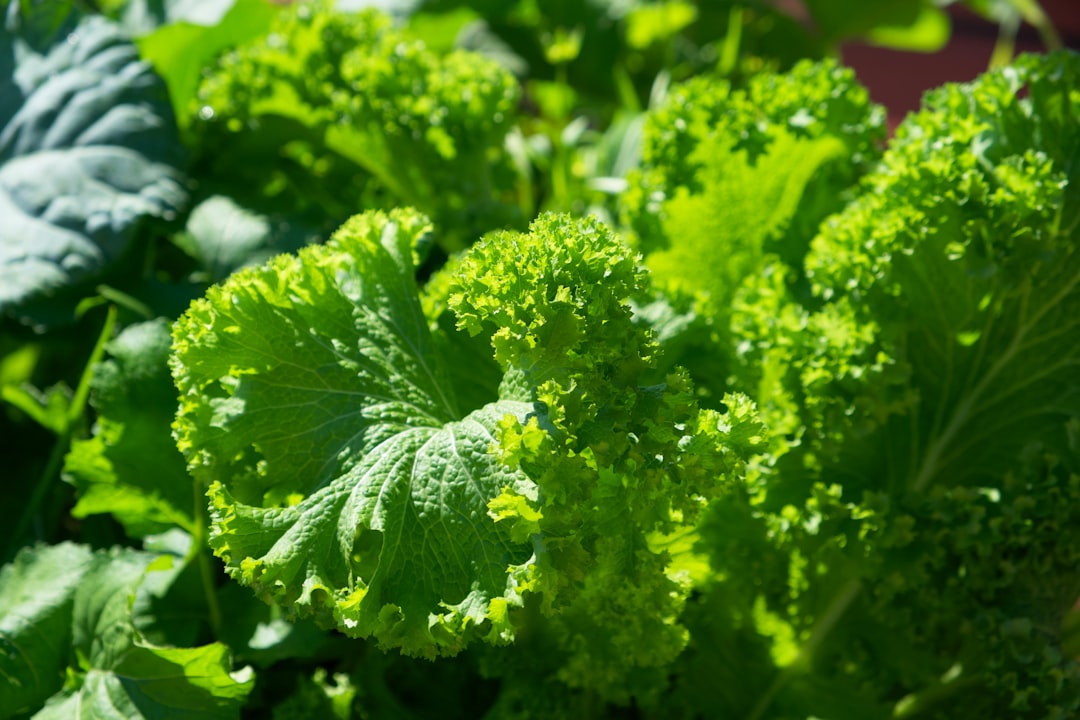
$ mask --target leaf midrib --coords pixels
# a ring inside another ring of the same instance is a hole
[[[1072,293],[1080,283],[1080,271],[1076,271],[1063,286],[1059,292],[1048,298],[1028,320],[1022,319],[1025,313],[1030,287],[1022,300],[1024,307],[1020,312],[1021,322],[1007,348],[982,377],[959,401],[948,424],[928,449],[918,472],[911,484],[913,491],[917,493],[923,492],[940,470],[942,458],[959,433],[975,415],[976,410],[995,381],[1026,348],[1025,342],[1047,313]]]

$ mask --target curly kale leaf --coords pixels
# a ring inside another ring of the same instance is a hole
[[[809,176],[799,180],[798,193],[809,192],[808,208],[819,222],[838,201],[837,193],[843,190],[876,160],[884,133],[884,111],[870,102],[867,91],[856,80],[852,71],[829,61],[816,62],[802,61],[786,74],[764,73],[752,77],[746,88],[734,88],[725,81],[702,76],[673,87],[663,104],[649,113],[644,130],[642,168],[629,178],[630,186],[623,199],[626,218],[646,254],[681,241],[677,234],[664,232],[664,222],[670,214],[665,205],[680,190],[697,197],[712,184],[737,171],[750,174],[761,158],[771,153],[774,141],[787,135],[798,144],[830,139],[839,143],[838,161],[819,182],[808,186]],[[757,183],[742,186],[748,203],[762,190]],[[735,165],[718,174],[709,169],[717,163]],[[776,181],[775,173],[759,173],[758,182]],[[768,206],[759,216],[768,217]],[[722,206],[712,212],[725,212]],[[794,206],[786,214],[794,215]]]
[[[525,414],[526,404],[500,401],[466,414],[460,412],[422,315],[414,279],[414,245],[429,228],[426,220],[411,211],[359,216],[345,225],[326,246],[301,251],[299,257],[283,256],[260,268],[242,270],[194,305],[175,327],[174,375],[182,397],[177,423],[179,444],[196,476],[209,484],[213,525],[211,544],[232,575],[267,599],[333,624],[348,634],[368,637],[417,655],[453,654],[476,634],[490,634],[496,641],[506,634],[506,607],[519,601],[512,567],[524,564],[533,553],[529,543],[515,542],[486,516],[486,503],[504,488],[524,481],[501,467],[489,452],[496,424],[507,414]]]
[[[649,113],[645,128],[642,169],[630,175],[628,191],[622,197],[624,218],[634,233],[661,299],[643,299],[642,320],[647,323],[670,314],[686,319],[674,335],[659,328],[672,361],[683,363],[693,371],[696,382],[720,398],[731,370],[733,346],[729,331],[732,302],[745,277],[761,273],[769,257],[778,256],[791,271],[783,276],[793,287],[801,284],[803,259],[823,218],[841,208],[852,185],[876,158],[883,133],[883,114],[849,70],[828,62],[802,62],[786,74],[765,73],[752,78],[746,89],[733,89],[725,82],[701,76],[673,89],[663,105]]]
[[[742,497],[734,494],[714,506],[702,532],[721,581],[715,592],[733,599],[727,625],[739,628],[738,638],[766,649],[778,670],[769,689],[741,707],[781,713],[831,715],[823,688],[852,707],[867,706],[898,716],[1070,717],[1080,708],[1080,668],[1064,649],[1063,620],[1079,594],[1080,405],[1080,255],[1077,251],[1077,157],[1080,152],[1080,55],[1065,52],[1023,59],[967,85],[949,85],[926,96],[923,110],[907,119],[854,202],[824,223],[805,260],[812,297],[792,293],[780,262],[747,279],[736,295],[732,329],[737,352],[736,383],[758,401],[773,430],[783,433]],[[705,650],[699,662],[724,662]],[[751,622],[736,608],[756,608]]]
[[[662,383],[647,385],[642,380],[657,371],[659,349],[650,333],[634,322],[627,298],[645,291],[645,278],[637,258],[600,223],[546,214],[532,224],[529,234],[495,233],[463,256],[447,300],[463,330],[490,336],[495,357],[505,372],[502,391],[527,400],[535,409],[527,418],[508,417],[499,425],[497,453],[508,466],[519,469],[535,484],[527,494],[509,486],[490,505],[490,514],[517,536],[532,537],[540,544],[533,569],[550,652],[557,659],[558,678],[614,699],[651,697],[664,684],[665,668],[685,645],[688,635],[677,619],[692,584],[677,571],[661,540],[667,534],[693,527],[704,502],[743,470],[743,462],[761,442],[762,430],[751,407],[732,396],[727,414],[698,410],[690,381],[683,372],[670,372]]]
[[[371,10],[353,13],[333,9],[330,3],[300,3],[282,13],[266,35],[223,56],[199,88],[198,125],[204,133],[226,133],[220,149],[264,135],[274,154],[306,165],[305,177],[294,190],[318,203],[328,196],[335,207],[349,208],[412,205],[433,218],[450,248],[461,248],[485,230],[517,220],[510,195],[504,195],[510,167],[501,146],[515,114],[519,91],[515,78],[490,59],[460,50],[441,57],[393,27],[390,16]],[[359,188],[351,176],[339,187],[341,168],[370,180]]]
[[[656,347],[649,332],[633,322],[626,298],[641,290],[643,279],[636,255],[596,222],[544,215],[527,234],[495,233],[465,254],[426,296],[426,318],[414,279],[414,248],[429,226],[415,211],[357,215],[328,244],[240,271],[195,304],[175,326],[173,368],[181,396],[176,435],[193,473],[210,487],[213,547],[233,576],[268,600],[414,656],[452,655],[477,639],[502,646],[528,628],[551,638],[551,653],[540,655],[541,672],[616,699],[663,686],[663,667],[682,649],[687,635],[676,621],[691,584],[670,567],[671,557],[655,538],[693,524],[705,502],[725,480],[738,475],[762,432],[750,407],[733,397],[729,414],[698,411],[686,376],[674,372],[664,384],[642,386],[639,381],[655,364]],[[476,356],[450,330],[490,340],[495,382],[482,383],[499,397],[471,411],[459,403],[456,383],[463,383],[468,398],[479,397],[470,373],[451,368]],[[432,320],[449,309],[456,316],[457,330]],[[634,671],[650,670],[648,689]]]
[[[1075,338],[1080,327],[1080,255],[1076,251],[1077,205],[1075,201],[1080,134],[1075,129],[1080,58],[1071,52],[1040,58],[1029,57],[1004,70],[987,74],[971,85],[949,85],[928,95],[924,110],[906,121],[858,200],[825,225],[807,260],[807,274],[824,307],[808,315],[809,325],[831,329],[810,340],[801,364],[800,392],[806,395],[807,422],[829,453],[829,436],[855,426],[864,435],[900,416],[899,426],[888,434],[895,453],[885,477],[891,493],[924,493],[936,485],[954,486],[977,483],[981,477],[997,478],[1033,440],[1064,448],[1063,426],[1080,411]]]

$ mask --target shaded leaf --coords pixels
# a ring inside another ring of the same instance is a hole
[[[0,572],[0,718],[31,710],[39,706],[63,685],[63,670],[67,666],[75,591],[92,565],[92,554],[86,547],[64,543],[47,547],[24,550]]]
[[[177,405],[167,363],[171,343],[167,321],[160,319],[128,327],[106,346],[110,357],[95,368],[90,402],[98,414],[92,438],[75,441],[65,461],[64,477],[77,488],[78,502],[71,512],[76,518],[105,512],[112,514],[134,538],[176,527],[192,530],[193,484],[171,434],[171,422]]]
[[[318,239],[316,232],[297,218],[286,219],[257,213],[242,207],[229,197],[216,194],[199,203],[190,215],[185,232],[174,241],[199,262],[209,281],[221,281],[238,268],[262,262],[277,254],[294,251]]]

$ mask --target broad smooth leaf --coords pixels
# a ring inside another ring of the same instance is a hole
[[[74,592],[92,564],[92,554],[86,547],[64,543],[44,548],[23,550],[0,574],[0,717],[28,711],[40,705],[63,684],[63,668],[67,665]]]
[[[75,441],[65,460],[64,477],[76,487],[79,498],[71,514],[80,518],[99,513],[110,513],[123,525],[130,536],[139,537],[177,527],[192,530],[193,483],[171,436],[171,419],[175,412],[176,402],[167,364],[170,345],[169,325],[162,318],[128,327],[107,346],[109,358],[96,366],[91,387],[91,403],[98,415],[92,437]]]
[[[174,242],[202,266],[200,276],[215,282],[221,281],[238,268],[263,262],[282,252],[292,252],[319,239],[319,234],[299,217],[261,214],[240,205],[228,196],[214,195],[197,204],[190,214],[185,232],[174,238]]]
[[[61,646],[68,663],[69,681],[62,691],[53,696],[35,717],[41,719],[83,717],[123,720],[138,718],[192,719],[201,718],[235,718],[253,683],[250,668],[231,672],[228,648],[218,643],[195,648],[162,648],[147,643],[135,629],[132,613],[133,597],[149,575],[169,569],[168,557],[124,548],[93,554],[90,567],[73,592],[70,619],[70,643]]]
[[[0,573],[0,701],[0,717],[23,715],[44,705],[35,718],[223,718],[237,717],[240,705],[252,687],[250,668],[232,672],[227,647],[217,643],[195,648],[158,648],[144,641],[134,627],[131,600],[148,575],[164,570],[169,561],[152,553],[121,549],[95,553],[83,545],[65,544],[26,549]]]
[[[90,717],[105,720],[129,720],[135,718],[179,720],[200,720],[204,718],[235,718],[252,685],[250,670],[229,674],[228,648],[216,643],[198,648],[155,648],[138,645],[128,651],[107,671],[93,669],[88,672],[79,691],[70,695],[59,695],[34,716],[35,720],[68,720],[74,717]]]
[[[77,18],[72,14],[57,27],[55,3],[45,3],[20,14],[18,5],[9,5],[4,27],[0,29],[0,69],[11,68],[0,80],[0,264],[0,312],[44,324],[69,318],[74,303],[49,298],[94,280],[134,247],[145,218],[171,219],[181,210],[187,199],[179,170],[180,152],[173,114],[163,83],[139,57],[136,48],[124,38],[118,28],[100,17]],[[52,20],[43,24],[39,16],[47,13]]]

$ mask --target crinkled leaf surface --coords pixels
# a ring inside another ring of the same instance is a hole
[[[699,175],[704,188],[693,195],[680,187],[666,203],[664,229],[671,245],[648,255],[647,264],[656,285],[703,295],[710,312],[723,317],[740,280],[760,266],[764,252],[778,246],[796,217],[800,202],[814,179],[821,180],[822,169],[830,163],[844,160],[844,145],[833,136],[813,140],[799,139],[778,129],[768,149],[751,165],[744,152],[734,152],[706,141],[698,154],[710,156]],[[801,242],[805,251],[805,235]]]
[[[64,477],[77,488],[79,498],[71,513],[76,517],[109,512],[122,523],[130,536],[139,537],[178,526],[191,531],[192,524],[193,487],[182,456],[178,453],[171,432],[171,421],[176,409],[175,392],[169,376],[168,359],[171,344],[168,323],[160,319],[128,327],[106,346],[110,357],[95,368],[90,401],[98,415],[92,437],[75,441],[65,460]]]
[[[666,296],[642,308],[640,320],[651,323],[674,311],[681,325],[656,326],[670,362],[687,366],[699,389],[717,398],[733,387],[725,384],[738,350],[728,336],[733,301],[746,278],[762,275],[768,258],[774,255],[790,267],[789,284],[799,284],[804,257],[821,221],[842,207],[856,180],[878,155],[877,143],[884,132],[884,116],[850,70],[830,62],[801,62],[788,73],[760,73],[742,90],[703,76],[674,87],[665,102],[646,115],[642,167],[630,173],[622,202],[627,223],[632,229],[656,288]]]
[[[868,177],[866,193],[822,229],[807,259],[807,272],[820,296],[832,301],[808,321],[823,328],[834,358],[802,371],[808,401],[829,412],[820,422],[834,433],[844,412],[875,429],[891,416],[912,413],[882,435],[891,447],[887,471],[892,483],[920,494],[937,484],[956,485],[984,474],[995,480],[1032,443],[1073,445],[1063,426],[1080,413],[1078,328],[1080,324],[1080,253],[1076,252],[1077,179],[1080,56],[1064,52],[1042,57],[1030,56],[967,85],[946,86],[928,95],[922,111],[904,122],[878,170]],[[903,373],[879,368],[886,353]],[[875,454],[865,441],[856,444],[873,464]],[[860,399],[851,401],[852,387],[859,387]],[[850,341],[869,328],[866,340]],[[905,391],[904,381],[918,388]]]
[[[462,249],[485,230],[519,222],[518,214],[504,190],[513,183],[502,146],[519,97],[518,84],[506,70],[479,55],[456,50],[442,58],[394,27],[393,19],[372,8],[352,14],[325,0],[285,8],[266,34],[222,56],[214,70],[205,74],[198,92],[197,118],[189,127],[204,136],[205,150],[217,145],[219,154],[233,156],[236,144],[253,134],[267,138],[267,154],[278,158],[274,172],[298,159],[307,165],[301,194],[322,205],[355,213],[359,194],[365,207],[385,207],[389,204],[411,205],[429,214],[440,228],[438,239],[450,250]],[[307,160],[293,152],[281,152],[299,141],[310,147]]]
[[[500,465],[491,452],[494,426],[509,413],[522,418],[532,405],[501,400],[464,415],[457,409],[442,358],[437,356],[416,292],[413,251],[428,222],[414,212],[368,213],[347,223],[326,246],[307,248],[296,257],[283,256],[262,267],[240,271],[193,305],[174,327],[174,377],[181,394],[176,434],[193,474],[211,486],[212,546],[232,575],[265,598],[334,624],[340,629],[419,656],[456,652],[477,632],[502,640],[510,630],[505,609],[519,600],[513,567],[529,562],[532,546],[517,543],[487,515],[487,503],[505,487],[525,484],[524,477]]]
[[[1080,55],[1064,52],[1026,58],[968,84],[946,86],[926,96],[921,111],[906,118],[855,200],[823,224],[805,259],[815,298],[804,303],[776,277],[749,276],[736,299],[736,334],[742,361],[775,428],[788,424],[791,442],[746,501],[716,503],[702,533],[724,594],[743,595],[743,607],[760,604],[753,635],[770,637],[771,653],[786,677],[770,691],[768,716],[848,717],[1075,717],[1080,706],[1080,672],[1062,647],[1061,618],[1077,602],[1080,391],[1080,255],[1077,251],[1076,159],[1080,156]],[[699,713],[708,717],[746,714],[714,706]],[[895,707],[853,716],[864,702]],[[727,622],[745,623],[735,609]]]
[[[0,79],[0,262],[0,312],[57,321],[66,307],[50,308],[47,298],[98,276],[135,244],[141,222],[147,217],[172,218],[187,198],[178,169],[180,151],[172,111],[163,82],[139,58],[136,49],[115,26],[100,17],[70,18],[58,26],[50,22],[47,32],[33,15],[55,11],[55,4],[45,3],[23,13],[11,4],[0,33],[0,67],[9,66],[12,71]]]
[[[455,275],[459,269],[462,255],[452,257],[444,266],[430,277],[423,288],[420,300],[435,342],[440,345],[439,353],[448,357],[454,357],[455,361],[449,364],[448,371],[459,402],[463,407],[479,407],[498,397],[503,372],[492,356],[490,333],[473,335],[456,327],[456,318],[449,306],[449,296],[453,289]]]

